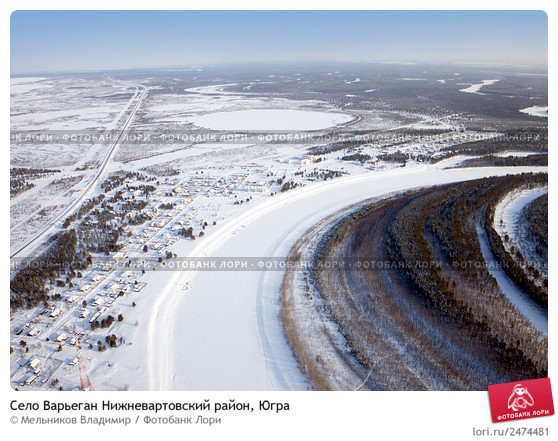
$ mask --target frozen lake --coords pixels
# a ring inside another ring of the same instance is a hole
[[[520,112],[528,114],[532,116],[544,117],[548,117],[548,106],[544,107],[542,106],[533,106],[519,110]]]
[[[290,109],[251,109],[244,110],[210,113],[189,118],[188,120],[198,126],[214,130],[280,131],[279,130],[304,131],[319,130],[347,123],[355,119],[355,116],[343,113],[298,110]]]
[[[499,81],[499,79],[496,79],[492,80],[484,80],[480,83],[478,84],[474,84],[466,88],[462,89],[460,89],[461,92],[470,93],[480,94],[483,95],[479,91],[483,86],[490,85],[494,84]]]

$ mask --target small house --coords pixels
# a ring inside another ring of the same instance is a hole
[[[38,368],[40,364],[40,360],[36,357],[29,362],[29,367],[34,370]]]
[[[56,338],[55,342],[60,343],[65,341],[66,339],[67,341],[68,335],[66,333],[62,333]]]

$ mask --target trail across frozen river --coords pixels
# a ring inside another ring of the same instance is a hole
[[[280,306],[280,287],[283,271],[261,271],[248,268],[240,271],[185,271],[165,272],[164,284],[153,299],[146,332],[148,388],[154,390],[298,390],[310,387],[298,368],[293,355],[284,338],[279,316]],[[415,164],[399,169],[338,179],[293,190],[271,198],[218,228],[199,241],[187,257],[285,257],[296,240],[309,228],[323,218],[349,205],[369,198],[420,187],[509,174],[546,171],[547,167],[507,167],[440,170],[434,166]],[[187,282],[192,282],[189,290],[182,289]]]

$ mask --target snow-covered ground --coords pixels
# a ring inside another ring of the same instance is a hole
[[[10,91],[11,95],[23,94],[37,89],[54,87],[52,85],[47,83],[42,82],[48,78],[40,77],[24,77],[20,78],[10,78]]]
[[[447,168],[457,167],[458,166],[465,161],[472,159],[476,159],[482,157],[477,155],[457,155],[438,161],[436,164],[437,167],[442,169]]]
[[[100,334],[113,333],[123,338],[125,344],[100,352],[83,344],[82,350],[91,381],[98,390],[130,389],[135,390],[261,390],[308,389],[309,385],[299,371],[294,358],[284,338],[279,316],[282,270],[262,271],[256,263],[256,267],[199,270],[148,271],[144,274],[131,274],[142,286],[141,292],[130,292],[114,300],[110,309],[112,315],[122,314],[125,319]],[[241,207],[226,204],[226,198],[196,198],[184,213],[200,213],[206,220],[217,219],[219,225],[207,227],[205,236],[195,241],[175,240],[167,249],[181,257],[206,258],[226,257],[234,263],[251,257],[256,262],[285,257],[293,244],[306,230],[325,217],[351,204],[373,197],[417,187],[489,176],[531,171],[535,168],[489,168],[442,170],[430,165],[410,163],[405,167],[371,173],[363,173],[307,186],[271,197],[259,197]],[[79,379],[77,367],[68,365],[75,356],[75,348],[66,344],[60,353],[51,353],[39,342],[47,336],[54,338],[70,326],[77,325],[77,332],[89,334],[89,319],[72,321],[79,313],[79,305],[64,304],[63,317],[49,326],[37,325],[43,331],[38,340],[28,337],[29,356],[37,356],[54,371],[47,379],[59,378],[65,389],[78,387]],[[108,287],[123,277],[117,273],[108,273],[83,297],[90,305],[97,297],[106,295]],[[12,377],[16,384],[24,378],[27,355],[13,358]],[[19,314],[11,326],[20,330],[24,323],[37,323],[37,308]],[[149,244],[163,242],[173,223],[155,230]],[[140,245],[132,245],[131,256],[138,255]],[[45,387],[38,382],[30,389]],[[22,337],[12,336],[15,345]],[[86,283],[92,277],[85,274]],[[176,214],[176,222],[183,216]],[[53,365],[61,359],[61,366]]]
[[[520,112],[528,114],[532,116],[543,117],[548,117],[548,106],[533,106],[526,108],[518,110],[520,111]]]
[[[83,165],[83,173],[76,174],[77,169],[67,166],[55,177],[59,179],[78,178],[72,181],[76,182],[69,188],[63,187],[61,191],[56,185],[51,189],[53,181],[43,179],[37,191],[26,192],[12,200],[10,205],[11,217],[11,257],[25,248],[32,245],[31,241],[38,242],[40,237],[45,237],[50,231],[53,224],[67,215],[74,208],[89,195],[102,175],[112,155],[120,144],[119,138],[114,138],[113,142],[106,143],[102,142],[88,146]],[[108,130],[118,129],[121,133],[128,129],[141,102],[147,94],[144,89],[141,93],[137,87],[130,99],[121,105],[120,110],[113,119],[107,122],[104,128]],[[40,207],[29,214],[30,210],[24,210],[13,209],[18,206],[35,206],[37,203]],[[18,127],[18,121],[16,116],[12,115],[11,122],[13,127]],[[48,215],[34,216],[38,211],[46,208]],[[79,124],[71,130],[78,134],[81,128]],[[68,115],[75,115],[80,112],[72,109]],[[58,113],[51,111],[47,113],[49,122],[53,113]],[[43,115],[39,115],[37,124],[41,124]],[[51,122],[54,126],[48,130],[61,128]],[[96,167],[86,167],[92,161]],[[34,218],[35,223],[28,222]],[[73,127],[70,122],[68,127]],[[35,146],[30,146],[33,151]],[[36,123],[33,116],[32,121]]]
[[[30,77],[26,78],[11,78],[10,99],[10,130],[70,130],[74,131],[85,130],[104,129],[117,118],[134,92],[132,85],[105,78],[89,81],[73,78],[49,78]]]
[[[340,160],[340,156],[355,152],[347,149],[313,156],[307,151],[310,144],[191,142],[139,144],[121,142],[112,156],[109,145],[80,144],[33,146],[33,156],[25,145],[12,144],[11,166],[48,166],[62,170],[54,177],[83,178],[57,194],[47,177],[36,181],[37,187],[12,198],[12,224],[20,232],[11,231],[12,241],[23,243],[30,234],[54,219],[82,193],[75,190],[88,189],[88,197],[105,191],[94,181],[113,172],[142,171],[156,175],[158,190],[151,198],[152,205],[175,201],[168,194],[181,185],[190,192],[170,218],[160,212],[147,230],[137,227],[123,251],[134,257],[143,256],[142,244],[157,245],[182,257],[284,258],[293,244],[307,229],[330,214],[365,199],[417,187],[507,173],[517,173],[535,168],[491,168],[443,170],[448,163],[431,166],[409,161],[404,165],[374,160],[377,155],[396,151],[407,155],[432,154],[463,142],[449,117],[443,118],[405,110],[358,110],[352,129],[444,128],[450,133],[430,136],[428,144],[407,140],[389,149],[381,141],[361,145],[359,151],[372,157],[366,162]],[[283,271],[261,271],[260,267],[225,271],[147,271],[144,275],[137,272],[129,279],[114,271],[101,272],[102,280],[81,296],[89,305],[99,297],[105,298],[111,284],[131,285],[120,280],[136,279],[141,290],[131,290],[98,310],[125,318],[107,330],[92,332],[88,317],[79,319],[79,305],[61,300],[62,318],[54,321],[41,315],[42,306],[12,314],[11,342],[18,352],[11,357],[12,385],[16,385],[27,376],[26,365],[30,356],[38,356],[53,369],[53,377],[45,375],[30,388],[51,388],[51,378],[57,377],[66,390],[79,385],[78,367],[67,365],[75,356],[75,347],[64,343],[59,353],[46,338],[74,328],[83,335],[82,353],[95,389],[234,390],[309,389],[284,338],[279,315],[279,292]],[[353,121],[354,116],[325,101],[255,96],[225,91],[230,84],[197,87],[178,94],[152,93],[137,101],[140,86],[108,78],[90,80],[59,77],[11,81],[14,86],[43,85],[47,87],[12,90],[12,130],[66,128],[117,130],[131,124],[134,130],[182,134],[194,124],[222,130],[328,130]],[[106,332],[117,334],[125,343],[102,352],[87,345],[105,337]],[[209,223],[204,236],[194,241],[185,239],[175,232],[185,224],[200,229],[202,219]],[[14,335],[29,322],[41,329],[41,336]],[[298,188],[281,193],[280,179],[298,184]],[[50,217],[33,219],[45,207],[52,211]],[[335,179],[322,182],[319,173],[334,173]],[[94,274],[87,273],[75,286],[90,282]],[[28,340],[29,354],[20,345],[21,338]],[[60,290],[63,296],[76,293],[65,287]],[[142,102],[135,118],[135,103]]]
[[[449,168],[456,167],[460,165],[465,161],[482,158],[482,156],[478,155],[455,155],[437,162],[436,165],[439,168]],[[539,153],[531,151],[508,151],[494,154],[494,156],[499,157],[525,157],[537,154],[546,154],[544,153]]]
[[[487,85],[491,85],[494,84],[499,81],[499,79],[495,79],[493,80],[483,80],[481,83],[475,84],[463,89],[460,89],[461,92],[479,94],[483,95],[481,94],[483,93],[479,92],[481,88]]]

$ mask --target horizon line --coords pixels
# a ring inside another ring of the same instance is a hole
[[[434,61],[430,60],[418,61],[370,60],[338,60],[334,59],[312,60],[292,60],[285,59],[281,60],[243,61],[234,61],[207,63],[188,65],[141,66],[133,67],[106,67],[95,69],[73,69],[51,70],[43,70],[19,72],[10,72],[10,77],[43,74],[86,73],[118,71],[151,70],[200,70],[218,67],[219,66],[242,65],[247,67],[252,66],[268,64],[297,64],[304,65],[329,63],[340,64],[357,64],[355,63],[370,64],[419,65],[465,65],[490,66],[540,68],[545,68],[548,72],[548,63],[526,63],[496,62],[455,60],[449,61]]]

